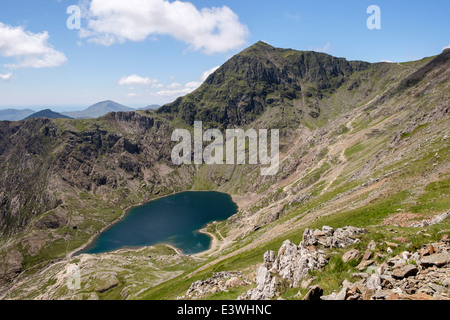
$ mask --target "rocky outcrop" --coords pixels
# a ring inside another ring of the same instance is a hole
[[[9,282],[22,272],[22,266],[23,256],[18,250],[13,250],[5,254],[5,256],[0,256],[3,262],[0,266],[0,288]]]
[[[276,258],[273,251],[266,252],[264,255],[264,264],[260,266],[257,272],[256,283],[256,287],[239,297],[242,300],[265,300],[270,299],[276,296],[280,285],[285,284],[291,287],[298,287],[303,279],[308,275],[310,271],[320,269],[327,265],[328,261],[324,250],[320,249],[319,245],[325,248],[342,248],[349,245],[358,243],[359,239],[355,237],[362,234],[366,231],[365,230],[349,226],[335,230],[325,225],[321,230],[306,229],[303,235],[303,239],[298,246],[286,240],[281,247]],[[314,296],[318,296],[315,291]]]
[[[218,273],[213,273],[212,277],[205,280],[199,280],[191,284],[190,288],[188,290],[185,295],[177,298],[178,300],[193,299],[199,299],[209,295],[215,294],[221,292],[228,292],[230,289],[249,285],[250,284],[249,280],[242,276],[243,275],[239,272],[232,273],[228,272],[216,272]]]
[[[450,284],[449,280],[450,272],[450,245],[446,236],[440,242],[427,245],[424,245],[423,249],[416,252],[404,252],[400,255],[388,259],[379,265],[374,263],[372,267],[366,270],[367,272],[352,274],[363,279],[355,283],[352,283],[345,280],[342,288],[340,292],[335,292],[329,295],[320,297],[324,300],[450,300]],[[430,253],[430,247],[434,253]],[[370,271],[375,273],[369,274]]]

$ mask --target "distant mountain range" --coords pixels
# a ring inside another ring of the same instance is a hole
[[[74,119],[72,118],[67,116],[53,111],[49,109],[45,109],[47,110],[43,110],[36,113],[34,113],[27,117],[22,120],[27,120],[35,118],[42,118],[61,119]]]
[[[6,109],[4,110],[0,110],[0,121],[19,121],[35,113],[35,111],[28,109],[23,110],[11,109]]]
[[[14,121],[27,120],[32,118],[45,117],[55,119],[59,118],[72,119],[84,119],[97,118],[105,115],[111,112],[128,112],[138,110],[152,110],[160,108],[160,105],[153,104],[143,108],[135,109],[125,106],[110,100],[106,100],[95,104],[82,111],[66,112],[58,113],[48,109],[37,112],[29,109],[22,110],[16,109],[10,109],[0,110],[0,121]]]
[[[157,109],[161,107],[161,105],[153,104],[154,105],[150,105],[146,107],[140,108],[137,110],[153,110]]]
[[[119,104],[113,101],[108,100],[101,102],[97,103],[82,111],[69,112],[65,112],[61,113],[72,118],[97,118],[111,112],[124,112],[135,111],[135,109]]]

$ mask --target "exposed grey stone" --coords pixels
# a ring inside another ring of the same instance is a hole
[[[381,288],[381,280],[380,276],[376,274],[372,274],[368,279],[366,283],[367,288],[370,290],[377,290]]]
[[[420,259],[420,264],[423,266],[427,267],[432,266],[437,266],[439,267],[450,263],[450,253],[446,252],[442,253],[439,253],[428,256],[422,257],[421,261]]]
[[[414,265],[406,265],[402,267],[400,267],[395,269],[392,275],[395,278],[401,279],[406,278],[411,276],[415,276],[418,272],[418,268]]]
[[[372,297],[373,300],[386,300],[389,296],[391,294],[390,292],[385,290],[380,289],[375,292],[375,293]]]
[[[275,252],[273,251],[269,251],[264,254],[264,262],[267,269],[271,269],[275,260]]]
[[[359,257],[359,250],[355,249],[353,249],[351,250],[346,252],[342,257],[343,262],[347,262],[351,260],[356,259]]]

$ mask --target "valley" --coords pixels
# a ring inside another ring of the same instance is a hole
[[[213,73],[198,90],[158,109],[110,113],[96,119],[50,119],[40,118],[17,122],[0,121],[0,299],[173,299],[184,296],[194,281],[207,279],[217,272],[240,272],[249,282],[226,291],[211,293],[201,298],[235,299],[256,286],[257,270],[264,262],[264,253],[278,250],[286,239],[299,244],[306,229],[339,228],[351,226],[368,230],[354,247],[362,251],[374,240],[377,244],[377,253],[384,255],[378,263],[406,251],[417,251],[425,244],[439,241],[450,228],[448,217],[434,226],[406,227],[383,223],[396,214],[413,215],[416,221],[430,219],[450,210],[449,112],[450,106],[450,48],[436,56],[405,63],[371,63],[338,58],[322,53],[275,48],[263,42],[258,42],[232,58]],[[230,194],[238,206],[238,212],[225,221],[211,223],[203,230],[214,238],[211,250],[188,256],[164,244],[136,249],[122,249],[108,253],[72,255],[123,217],[129,209],[155,199],[185,191],[217,191]],[[202,121],[205,129],[277,129],[280,133],[280,165],[276,175],[261,176],[261,165],[213,164],[172,164],[171,152],[176,143],[170,139],[174,129],[184,129],[193,134],[195,121]],[[322,286],[325,296],[341,290],[343,282],[356,272],[357,263],[340,263],[344,250],[335,254],[328,253],[330,262],[321,274],[315,270],[316,283]],[[77,265],[81,271],[81,289],[73,291],[67,289],[67,271],[70,265]],[[304,298],[308,290],[286,285],[277,296],[286,299]],[[408,239],[388,253],[386,243],[400,237]]]

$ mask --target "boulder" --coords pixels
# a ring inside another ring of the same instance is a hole
[[[389,291],[383,290],[380,289],[379,291],[378,289],[372,297],[372,300],[388,300],[391,294]]]
[[[417,267],[414,265],[405,265],[405,266],[397,268],[394,270],[392,275],[394,278],[401,279],[406,278],[411,276],[415,276],[418,272],[419,271]]]
[[[368,267],[372,265],[374,263],[373,260],[365,260],[367,261],[362,261],[356,268],[361,271],[363,271]]]
[[[367,288],[370,290],[376,290],[381,289],[381,280],[380,276],[376,274],[372,274],[368,279],[366,283]]]
[[[355,249],[353,249],[351,250],[346,252],[342,257],[343,262],[347,262],[354,259],[357,259],[359,256],[360,255],[359,250]]]
[[[225,282],[225,285],[227,288],[240,287],[245,285],[245,282],[243,281],[238,277],[233,277],[231,278]]]
[[[387,246],[396,248],[400,246],[396,243],[385,241],[387,242],[385,242]]]
[[[373,239],[368,245],[367,249],[371,251],[374,251],[376,248],[376,243]]]
[[[96,277],[94,287],[95,291],[100,292],[98,293],[103,293],[112,289],[118,286],[119,282],[117,278],[115,273],[105,273],[103,274],[97,274]]]
[[[362,259],[364,261],[369,260],[372,256],[372,251],[368,250],[364,253],[364,255]]]
[[[450,254],[449,252],[445,252],[443,253],[433,254],[428,256],[422,257],[420,261],[420,264],[425,267],[436,266],[440,267],[450,263]]]

